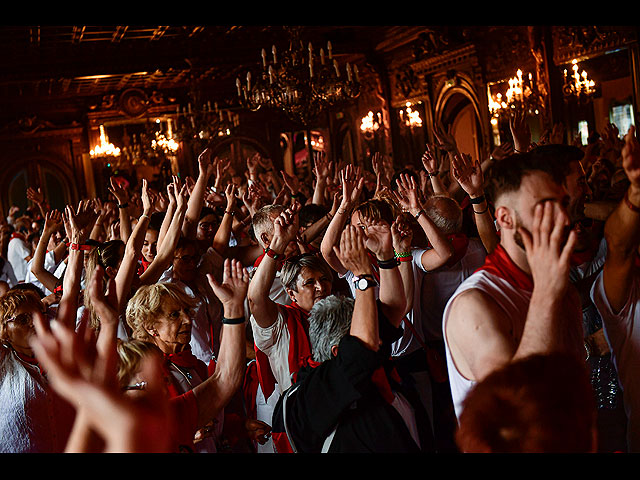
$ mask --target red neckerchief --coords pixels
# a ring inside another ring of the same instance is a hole
[[[138,275],[139,276],[143,274],[149,266],[151,262],[147,261],[146,260],[144,257],[141,257],[140,262],[137,273]]]
[[[469,243],[469,239],[466,235],[461,233],[448,235],[448,239],[452,245],[454,249],[454,253],[453,255],[446,264],[446,266],[450,267],[458,263],[466,254],[468,247]]]
[[[598,238],[594,236],[591,240],[589,246],[585,250],[581,251],[573,251],[570,258],[570,262],[572,266],[577,266],[593,260],[599,248],[600,242]]]
[[[517,266],[509,256],[502,245],[498,244],[494,251],[487,255],[483,266],[476,271],[484,270],[505,280],[515,287],[524,290],[533,291],[533,281],[532,277]]]
[[[11,234],[10,239],[11,240],[17,238],[23,241],[27,241],[26,240],[25,236],[22,233],[15,231]]]
[[[164,354],[165,359],[180,367],[195,370],[203,380],[208,378],[206,365],[194,355],[192,353],[190,348],[187,348],[180,352],[172,354]]]
[[[290,374],[296,373],[305,359],[311,355],[310,343],[308,336],[308,319],[309,313],[302,309],[295,302],[290,305],[282,305],[285,310],[285,319],[290,338],[289,343],[288,361]],[[275,388],[276,379],[271,369],[267,355],[262,352],[254,343],[259,381],[266,400],[270,397]]]

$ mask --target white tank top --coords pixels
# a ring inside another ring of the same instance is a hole
[[[443,314],[443,332],[445,347],[447,367],[453,403],[456,415],[458,419],[462,411],[462,404],[468,393],[476,382],[465,377],[458,371],[450,352],[446,332],[446,322],[452,302],[460,293],[470,289],[479,289],[494,298],[497,304],[503,308],[507,317],[513,320],[514,329],[513,333],[519,341],[526,318],[531,297],[530,291],[517,288],[507,281],[484,270],[479,270],[467,278],[457,289],[446,304]]]

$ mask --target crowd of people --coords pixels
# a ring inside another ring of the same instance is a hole
[[[206,148],[199,156],[197,178],[173,176],[166,185],[111,176],[107,198],[86,198],[57,212],[37,185],[27,188],[28,208],[11,207],[2,220],[0,246],[0,452],[103,452],[286,453],[355,452],[434,453],[479,452],[640,452],[640,397],[635,388],[640,290],[638,251],[640,240],[640,150],[634,126],[623,136],[612,123],[585,144],[566,140],[562,125],[556,125],[534,144],[523,114],[510,118],[511,139],[478,160],[459,150],[452,133],[438,127],[418,164],[374,153],[367,165],[348,164],[314,151],[310,181],[276,169],[273,161],[256,153],[241,171]]]

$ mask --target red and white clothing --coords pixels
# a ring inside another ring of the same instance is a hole
[[[445,306],[442,323],[448,373],[453,403],[456,415],[458,419],[462,411],[462,403],[470,390],[476,382],[465,377],[459,372],[451,355],[449,344],[446,334],[446,326],[451,306],[456,297],[463,292],[472,289],[478,289],[492,297],[504,311],[505,317],[512,320],[512,333],[514,340],[519,341],[525,322],[533,289],[533,282],[530,276],[516,266],[501,245],[498,245],[494,251],[486,257],[485,264],[477,271],[460,284]]]

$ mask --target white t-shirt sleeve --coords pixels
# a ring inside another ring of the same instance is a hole
[[[285,307],[279,307],[277,319],[271,327],[263,328],[258,325],[253,315],[250,318],[254,342],[258,349],[262,351],[269,359],[269,363],[277,383],[282,391],[286,390],[291,384],[289,369],[289,346],[290,338],[283,309]]]

